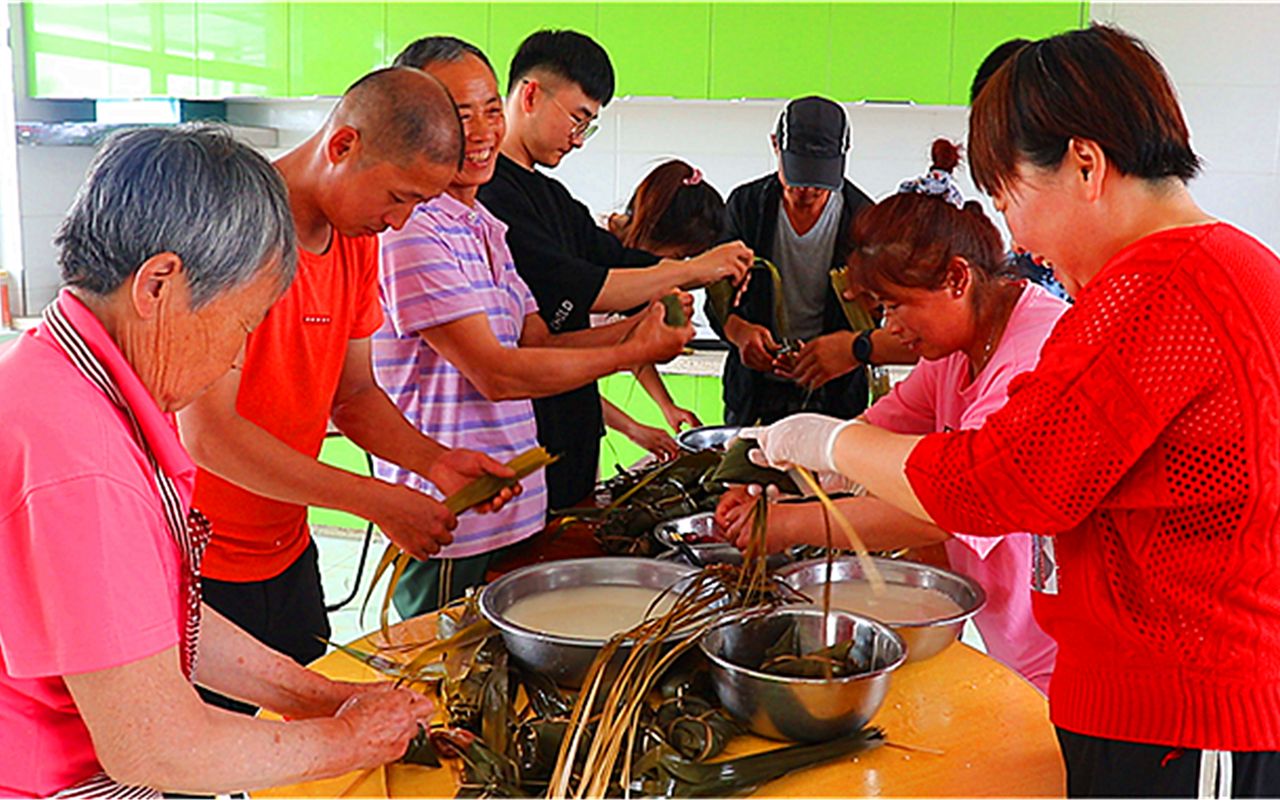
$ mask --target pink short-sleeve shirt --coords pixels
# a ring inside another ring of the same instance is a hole
[[[181,634],[180,555],[166,524],[148,464],[121,412],[77,371],[42,325],[27,333],[0,355],[0,514],[0,780],[0,796],[48,795],[101,771],[87,729],[61,677],[124,665],[177,646]],[[171,418],[161,412],[97,319],[65,290],[57,301],[126,396],[160,462],[174,480],[185,505],[190,502],[195,469],[178,440]]]
[[[986,367],[970,382],[968,356],[959,352],[938,360],[921,361],[907,378],[865,412],[868,422],[899,433],[919,434],[980,428],[986,417],[1003,406],[1008,399],[1008,384],[1014,377],[1035,367],[1044,341],[1069,306],[1034,283],[1028,282]],[[988,594],[987,605],[974,619],[990,655],[1009,665],[1046,693],[1056,655],[1056,643],[1040,629],[1033,616],[1030,593],[1031,537],[1026,532],[999,537],[971,536],[956,532],[945,546],[952,568],[977,580]]]

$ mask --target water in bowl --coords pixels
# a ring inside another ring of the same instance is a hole
[[[606,640],[618,633],[631,629],[646,619],[661,616],[670,610],[677,598],[674,593],[651,587],[620,585],[590,585],[562,588],[530,595],[517,600],[503,613],[507,620],[526,628],[563,637],[594,640]]]
[[[935,590],[901,584],[887,583],[882,594],[874,591],[869,582],[861,580],[847,580],[831,583],[830,607],[868,616],[888,624],[915,624],[949,618],[963,613],[962,607],[949,597]],[[825,584],[817,583],[801,587],[801,591],[815,602],[821,602]]]

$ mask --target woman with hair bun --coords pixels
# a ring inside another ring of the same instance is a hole
[[[965,203],[950,174],[959,162],[958,147],[946,139],[933,142],[931,170],[900,185],[898,193],[864,210],[855,219],[852,239],[860,244],[850,256],[850,279],[870,292],[884,308],[884,328],[921,358],[911,375],[862,415],[868,422],[906,435],[975,428],[1005,403],[1010,380],[1035,366],[1041,345],[1068,306],[1035,284],[1009,276],[1001,235],[976,201]],[[988,594],[988,603],[974,619],[990,654],[1010,666],[1043,691],[1047,690],[1057,648],[1033,620],[1028,576],[1031,566],[1031,536],[1022,532],[999,537],[969,536],[961,528],[947,529],[912,516],[873,496],[858,496],[836,501],[871,550],[883,550],[943,543],[952,567],[978,581]],[[769,510],[768,548],[773,552],[799,544],[825,544],[823,509],[817,504],[773,504]],[[732,489],[717,508],[717,522],[741,548],[748,544],[753,490]]]
[[[1038,366],[1011,385],[1008,402],[978,429],[913,436],[814,415],[796,415],[756,433],[766,461],[841,473],[892,505],[942,527],[987,535],[1034,531],[1033,604],[1037,620],[1060,647],[1049,697],[1072,796],[1276,796],[1280,782],[1280,346],[1280,259],[1259,241],[1199,209],[1186,185],[1200,169],[1173,86],[1159,62],[1139,40],[1115,28],[1097,25],[1024,45],[996,70],[971,107],[969,158],[975,182],[995,200],[1017,242],[1048,258],[1076,302],[1047,339]]]

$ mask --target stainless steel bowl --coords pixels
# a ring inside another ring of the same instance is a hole
[[[654,537],[665,548],[675,548],[678,540],[690,545],[702,544],[723,543],[715,534],[714,512],[702,512],[666,521],[658,524],[654,529]]]
[[[657,558],[676,561],[697,566],[719,563],[741,564],[743,559],[742,552],[734,545],[718,538],[714,531],[714,512],[702,512],[661,523],[654,528],[654,539],[667,550]],[[768,569],[772,570],[795,561],[795,557],[787,551],[768,555],[766,560]],[[690,552],[700,563],[694,563],[689,557]]]
[[[677,442],[681,448],[689,452],[698,452],[709,449],[723,451],[740,430],[740,426],[726,425],[713,425],[694,428],[679,433],[676,438]]]
[[[905,661],[905,646],[901,638],[880,621],[833,609],[825,620],[820,607],[784,607],[764,614],[748,612],[734,615],[704,633],[698,645],[709,661],[713,686],[723,707],[748,725],[753,732],[771,738],[810,742],[827,740],[852,733],[865,725],[883,704],[892,671]],[[802,653],[852,639],[851,655],[872,666],[870,671],[839,678],[803,678],[768,674],[755,669],[763,662],[766,650],[794,624]]]
[[[647,558],[599,557],[538,563],[515,570],[487,585],[479,595],[480,614],[498,629],[510,655],[523,667],[548,676],[563,686],[576,688],[581,685],[592,662],[605,640],[566,637],[524,627],[505,618],[506,611],[517,601],[525,597],[558,589],[588,585],[613,585],[638,586],[660,589],[677,587],[681,580],[697,572],[695,568],[678,563]]]
[[[962,611],[952,615],[919,623],[887,623],[906,643],[909,662],[921,661],[940,652],[959,638],[965,622],[981,610],[986,601],[985,591],[976,581],[963,575],[936,567],[909,561],[874,557],[873,561],[886,582],[938,591],[955,602]],[[779,569],[776,575],[798,591],[827,582],[826,559],[814,559],[793,564]],[[865,580],[861,563],[856,557],[846,556],[833,560],[830,576],[833,582]],[[820,602],[820,596],[811,598]]]

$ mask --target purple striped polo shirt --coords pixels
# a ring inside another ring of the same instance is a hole
[[[372,348],[375,379],[413,426],[446,446],[478,450],[504,462],[537,444],[533,407],[530,400],[489,401],[456,367],[428,345],[418,332],[476,314],[484,314],[502,347],[517,348],[526,316],[537,312],[536,301],[517,273],[505,239],[507,227],[478,202],[472,208],[445,194],[417,207],[402,230],[382,233],[379,264],[379,291],[385,314],[383,326],[373,337]],[[523,480],[524,492],[495,514],[461,514],[453,541],[438,557],[459,558],[488,552],[531,536],[543,528],[547,499],[542,471]],[[388,462],[375,459],[376,476],[441,497],[435,486],[418,475]]]

